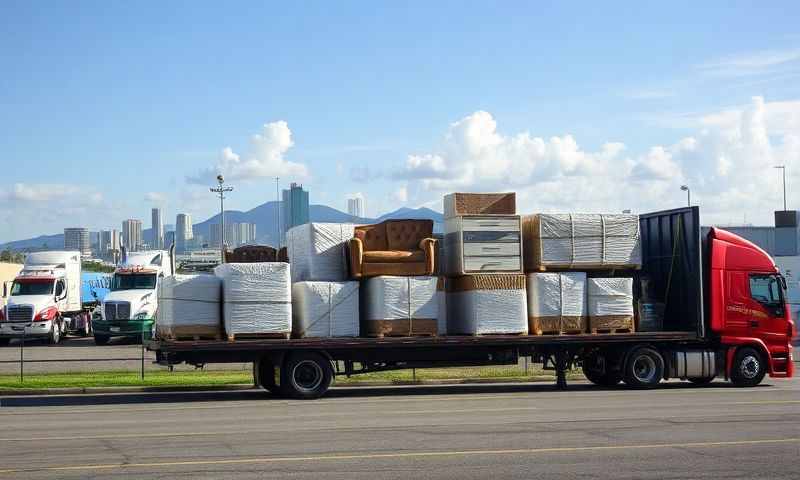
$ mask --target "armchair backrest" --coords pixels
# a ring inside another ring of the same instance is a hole
[[[382,223],[386,223],[386,236],[389,250],[413,251],[419,249],[419,243],[422,239],[427,238],[432,236],[433,224],[433,220],[415,220],[388,220]]]
[[[385,222],[373,225],[364,225],[355,227],[354,232],[354,236],[360,239],[363,245],[364,251],[385,251],[389,249],[386,234],[386,229]]]

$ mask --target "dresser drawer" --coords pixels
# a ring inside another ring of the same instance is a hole
[[[504,218],[478,217],[465,217],[462,221],[462,230],[466,232],[469,231],[477,232],[492,231],[511,231],[520,232],[520,221],[518,217]]]
[[[482,256],[470,257],[464,256],[464,270],[467,272],[490,271],[497,271],[501,272],[506,271],[512,272],[521,270],[521,261],[519,256],[499,257],[492,257]]]
[[[467,243],[472,242],[503,242],[520,243],[520,231],[483,231],[479,232],[469,231],[465,231],[463,234],[463,242]]]
[[[463,246],[463,252],[464,256],[520,256],[520,247],[519,243],[465,243]]]

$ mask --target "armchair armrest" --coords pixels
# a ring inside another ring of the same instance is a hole
[[[350,269],[351,278],[360,278],[362,275],[363,253],[363,244],[360,238],[351,238],[348,243],[348,257]]]
[[[433,275],[435,272],[435,264],[436,250],[437,240],[433,238],[423,238],[419,243],[419,249],[425,253],[426,275]]]

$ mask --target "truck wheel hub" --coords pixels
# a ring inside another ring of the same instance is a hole
[[[296,365],[293,371],[293,377],[294,381],[298,387],[304,390],[315,390],[323,382],[323,372],[321,367],[315,362],[309,360],[305,360]]]
[[[655,375],[656,367],[654,360],[648,356],[643,355],[635,359],[633,367],[633,372],[636,378],[641,382],[648,383],[652,381]]]
[[[751,379],[756,377],[760,369],[760,363],[758,359],[751,355],[744,358],[741,364],[740,369],[741,374],[746,378]]]

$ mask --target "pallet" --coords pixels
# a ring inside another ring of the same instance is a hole
[[[466,334],[462,334],[462,336],[479,337],[484,337],[507,336],[525,336],[529,334],[522,332],[518,332],[516,333],[485,333],[477,334],[479,333]]]
[[[591,329],[590,333],[595,334],[616,334],[629,333],[633,333],[634,329],[632,328],[594,328],[596,329]]]
[[[236,340],[259,339],[283,339],[287,340],[291,338],[291,333],[241,333],[239,334],[229,334],[227,337],[228,341],[231,342]]]
[[[160,338],[171,341],[191,341],[210,340],[214,340],[219,341],[223,338],[221,334],[211,335],[195,334],[189,335],[183,334],[185,335],[162,335]]]
[[[426,332],[418,333],[414,332],[407,334],[395,333],[377,333],[367,334],[367,337],[372,338],[384,338],[388,337],[393,338],[399,338],[428,337],[434,337],[439,336],[435,333],[430,333]]]
[[[565,329],[563,330],[539,330],[531,332],[535,335],[572,335],[581,334],[586,331],[582,329]]]

